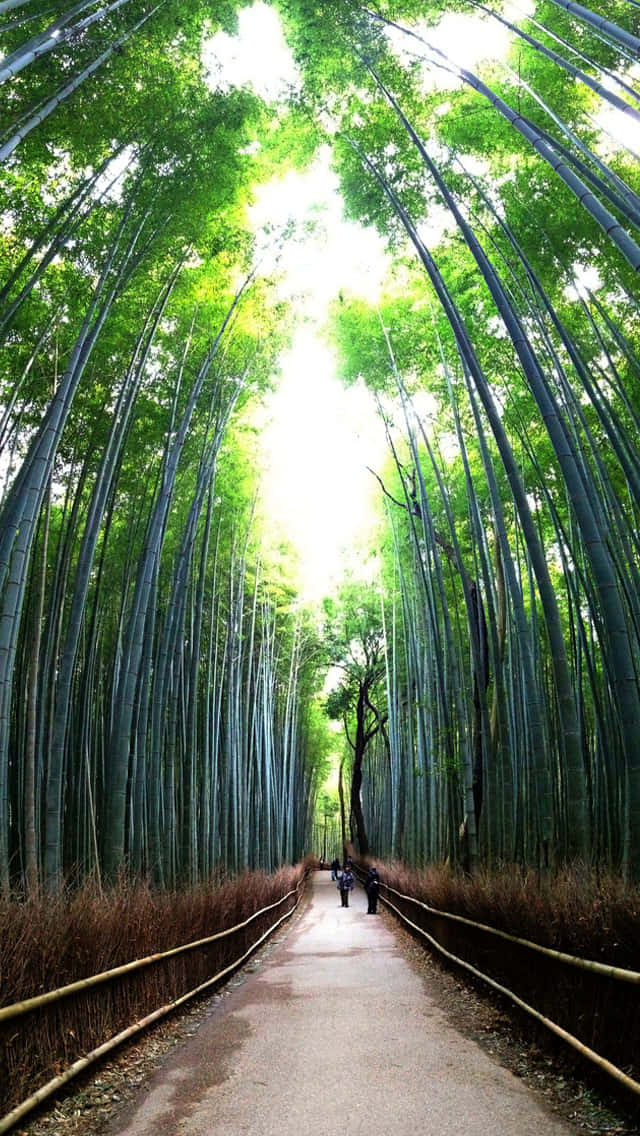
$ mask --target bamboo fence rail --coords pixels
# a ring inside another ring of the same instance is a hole
[[[544,1026],[603,1071],[612,1077],[626,1089],[640,1097],[640,1083],[628,1075],[622,1070],[587,1046],[567,1031],[520,998],[513,992],[467,962],[446,949],[431,935],[412,921],[389,900],[381,897],[386,905],[405,923],[421,936],[428,940],[433,947],[448,959],[467,971],[504,996]]]
[[[244,921],[211,936],[185,944],[175,948],[148,956],[69,984],[37,996],[0,1008],[0,1023],[22,1015],[26,1013],[43,1007],[54,1002],[166,959],[203,947],[240,931],[261,916],[279,906],[299,889],[294,888],[280,899],[254,913]]]
[[[60,1074],[50,1080],[0,1119],[0,1136],[10,1130],[26,1115],[44,1102],[91,1065],[175,1010],[221,981],[243,964],[278,927],[296,911],[300,901],[300,888],[306,876],[296,887],[273,903],[261,909],[242,922],[206,938],[182,945],[177,948],[140,959],[36,997],[0,1009],[0,1021],[6,1021],[36,1009],[170,957],[205,946],[215,941],[239,932],[256,919],[277,907],[298,892],[294,905],[275,921],[242,955],[213,976],[175,1000],[162,1006],[118,1033],[77,1060]]]
[[[635,985],[640,985],[640,972],[630,970],[585,959],[541,945],[532,941],[516,937],[491,926],[479,923],[459,915],[433,908],[413,896],[407,895],[380,881],[380,886],[404,900],[412,903],[426,911],[428,914],[460,923],[503,939],[579,969]]]

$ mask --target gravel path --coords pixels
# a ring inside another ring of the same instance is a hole
[[[454,1028],[407,961],[397,939],[380,918],[366,914],[366,896],[357,888],[350,909],[342,909],[328,874],[314,874],[311,899],[303,915],[261,969],[250,974],[206,1012],[196,1033],[172,1052],[105,1131],[111,1136],[370,1136],[371,1132],[386,1136],[447,1136],[464,1132],[466,1136],[567,1136],[577,1129],[552,1115],[542,1100],[470,1038]]]

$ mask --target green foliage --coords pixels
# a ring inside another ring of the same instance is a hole
[[[137,737],[122,739],[123,821],[136,869],[194,878],[222,854],[237,869],[251,857],[238,817],[246,806],[255,812],[255,862],[271,864],[301,847],[335,744],[326,718],[344,722],[357,779],[369,744],[364,800],[392,854],[456,857],[460,823],[472,847],[481,784],[493,809],[478,835],[483,855],[543,862],[551,833],[560,857],[575,851],[574,830],[605,860],[640,864],[640,769],[633,740],[640,661],[640,459],[640,338],[633,245],[640,215],[640,179],[631,155],[600,137],[600,95],[519,36],[508,53],[458,82],[440,57],[427,63],[430,28],[453,11],[479,19],[464,0],[384,0],[374,14],[353,1],[277,0],[278,11],[304,83],[286,107],[267,106],[249,90],[211,90],[203,73],[202,45],[215,31],[235,29],[237,4],[166,0],[153,12],[137,0],[110,11],[89,3],[90,24],[54,38],[52,49],[17,69],[21,45],[69,13],[56,1],[7,29],[2,50],[17,65],[0,112],[0,143],[13,147],[0,172],[0,391],[6,409],[0,438],[7,488],[2,569],[11,583],[1,592],[0,874],[27,859],[23,811],[29,714],[23,676],[36,675],[39,810],[61,774],[59,851],[83,871],[110,839],[105,801],[114,796],[109,722],[119,709],[119,669],[131,665],[129,714]],[[330,142],[348,216],[379,229],[394,255],[394,269],[376,306],[340,296],[332,307],[331,330],[345,384],[364,381],[384,414],[392,456],[383,471],[382,589],[349,582],[325,605],[322,632],[298,609],[286,549],[267,553],[254,515],[259,479],[250,414],[273,384],[293,318],[258,270],[224,324],[255,254],[246,216],[256,184],[305,165]],[[542,0],[523,29],[593,77],[629,70],[623,51],[574,13]],[[64,756],[57,771],[50,726],[73,625],[73,597],[82,602],[70,673]],[[181,822],[161,854],[135,844],[147,821],[159,830],[162,809]],[[633,32],[632,4],[594,0],[591,10]],[[81,547],[93,524],[93,544],[83,592]],[[319,691],[329,665],[343,676],[327,697]],[[86,749],[86,784],[76,777],[78,738]],[[166,504],[152,563],[149,532]],[[55,418],[51,450],[31,458]],[[43,647],[33,647],[32,621],[43,624]],[[96,802],[90,825],[80,792]],[[178,425],[188,413],[188,431],[178,447]],[[290,800],[295,776],[306,799]]]
[[[335,817],[339,810],[339,801],[337,791],[330,792],[324,788],[318,794],[316,798],[316,816],[318,819],[326,817],[329,818]]]
[[[380,660],[383,640],[381,622],[380,598],[373,589],[356,581],[347,580],[341,587],[337,598],[328,598],[323,601],[325,620],[323,637],[330,664],[341,667],[347,675],[356,677],[368,672],[371,667],[378,667]]]

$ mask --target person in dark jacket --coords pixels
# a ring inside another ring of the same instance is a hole
[[[340,870],[340,861],[336,856],[331,863],[331,879],[335,882],[338,878],[338,873]]]
[[[379,893],[379,886],[380,882],[378,873],[376,867],[371,867],[368,872],[367,879],[365,883],[365,888],[368,898],[368,909],[367,913],[372,914],[377,914],[377,905]]]
[[[355,886],[355,880],[354,875],[350,867],[346,866],[339,880],[338,885],[340,892],[342,907],[349,907],[349,893]]]

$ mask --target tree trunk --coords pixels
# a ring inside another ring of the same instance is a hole
[[[367,704],[367,690],[365,685],[361,684],[359,690],[356,711],[357,715],[356,732],[350,798],[351,812],[355,823],[357,840],[360,854],[363,858],[368,854],[369,848],[363,811],[361,795],[362,779],[362,764],[368,739],[365,729],[365,719]]]

